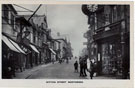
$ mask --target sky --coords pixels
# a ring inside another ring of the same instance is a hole
[[[78,56],[80,51],[85,47],[87,46],[82,43],[87,41],[83,36],[84,33],[88,30],[87,17],[87,16],[83,14],[81,9],[81,5],[42,5],[40,9],[38,10],[36,14],[40,15],[44,15],[44,13],[47,17],[48,26],[52,31],[52,35],[56,35],[58,31],[59,32],[61,33],[59,34],[66,36],[68,40],[70,40],[72,48],[73,48],[73,54],[74,56]],[[36,9],[39,5],[19,5],[22,6],[31,10],[35,11]],[[29,14],[33,14],[29,12],[30,13],[19,12],[18,14],[22,15]],[[26,11],[23,9],[19,8],[15,6],[14,6],[16,10]]]

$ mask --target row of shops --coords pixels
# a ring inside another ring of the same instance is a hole
[[[88,21],[89,29],[84,35],[85,38],[87,38],[87,46],[89,58],[92,60],[92,59],[97,63],[98,75],[101,75],[114,76],[127,79],[130,75],[130,39],[130,22],[129,24],[130,16],[130,6],[128,5],[98,5],[92,4],[94,5],[82,5],[82,12],[88,17]]]
[[[48,28],[46,17],[45,15],[33,15],[35,16],[31,17],[31,15],[18,15],[17,11],[16,11],[14,6],[10,4],[3,4],[2,7],[2,78],[10,78],[12,74],[13,76],[17,70],[23,71],[24,70],[28,68],[32,68],[32,67],[40,64],[44,64],[56,61],[64,57],[67,58],[72,56],[72,54],[70,42],[63,38],[57,39],[52,38],[51,31],[52,30]],[[30,19],[29,19],[30,17],[32,18]]]

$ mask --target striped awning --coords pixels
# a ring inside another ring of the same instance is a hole
[[[55,55],[56,55],[56,53],[53,49],[49,48],[50,51]]]
[[[26,54],[20,47],[17,43],[6,37],[7,36],[2,35],[2,40],[9,48],[10,49],[13,51],[20,53]]]
[[[39,52],[35,46],[31,44],[30,43],[30,47],[37,53],[39,53]]]

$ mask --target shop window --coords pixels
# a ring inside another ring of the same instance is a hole
[[[111,22],[110,17],[111,11],[111,7],[107,5],[107,6],[104,7],[104,11],[105,19],[105,25],[109,25]]]
[[[111,43],[109,46],[110,49],[109,52],[111,56],[113,52],[113,47]]]
[[[112,22],[116,22],[118,20],[117,17],[117,12],[118,14],[117,10],[117,6],[113,6],[112,11]]]
[[[105,23],[105,15],[104,17],[103,12],[99,13],[101,14],[97,14],[97,28],[103,27]]]

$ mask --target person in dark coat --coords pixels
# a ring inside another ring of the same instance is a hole
[[[13,54],[10,54],[9,63],[8,62],[9,66],[10,68],[11,66],[11,72],[12,76],[16,77],[14,76],[16,76],[15,73],[15,61],[16,63],[14,56],[13,58]]]
[[[80,76],[83,76],[83,61],[81,57],[79,58],[80,70]]]
[[[85,59],[83,61],[83,67],[82,68],[83,72],[83,76],[87,76],[86,72],[87,68],[87,63]]]
[[[7,54],[3,54],[2,57],[2,78],[5,79],[11,79],[12,77],[11,66],[11,62],[9,56],[11,55],[9,53]]]
[[[8,59],[6,55],[4,53],[2,56],[2,77],[3,79],[7,78],[11,78],[11,74],[10,76],[9,72]]]
[[[90,72],[90,78],[93,79],[93,76],[95,71],[94,66],[94,64],[91,60]]]
[[[75,72],[78,72],[78,63],[77,60],[74,64]]]
[[[86,55],[83,60],[83,76],[87,76],[86,72],[87,70],[87,60],[88,56]]]

